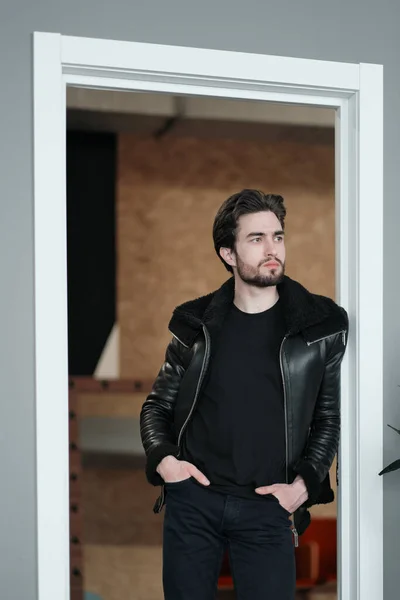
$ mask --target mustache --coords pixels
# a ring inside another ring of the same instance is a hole
[[[281,260],[279,258],[275,257],[268,257],[261,262],[260,262],[259,266],[261,266],[269,262],[275,262],[283,266],[283,264]]]

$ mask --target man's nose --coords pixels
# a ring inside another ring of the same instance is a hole
[[[277,249],[273,241],[271,240],[266,239],[265,249],[268,255],[271,255],[276,256],[277,254]]]

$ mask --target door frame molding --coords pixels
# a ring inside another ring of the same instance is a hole
[[[192,48],[64,36],[60,34],[36,32],[34,38],[34,229],[35,342],[38,598],[42,600],[69,600],[69,534],[67,315],[66,212],[66,90],[69,85],[107,90],[139,91],[252,100],[333,108],[336,112],[336,300],[347,309],[350,319],[349,345],[342,366],[340,481],[338,492],[338,586],[340,600],[383,600],[383,483],[378,474],[382,467],[383,423],[382,348],[383,296],[383,69],[381,65],[343,63]]]

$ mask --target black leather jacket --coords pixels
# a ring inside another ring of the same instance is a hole
[[[297,282],[286,276],[278,290],[284,313],[287,332],[280,348],[280,359],[283,382],[286,430],[286,468],[287,482],[291,483],[298,473],[303,477],[308,491],[308,501],[294,513],[295,532],[303,533],[310,521],[308,507],[314,504],[331,502],[334,498],[329,479],[329,471],[338,448],[340,429],[340,366],[346,347],[348,331],[347,313],[330,299],[310,293]],[[182,438],[195,409],[212,356],[213,344],[233,300],[234,292],[234,281],[232,277],[216,292],[182,305],[175,310],[169,325],[173,337],[167,349],[165,360],[152,389],[142,408],[140,421],[142,442],[147,456],[146,474],[150,483],[162,486],[161,493],[154,507],[154,512],[160,512],[164,503],[164,484],[156,469],[157,465],[167,455],[179,456]]]

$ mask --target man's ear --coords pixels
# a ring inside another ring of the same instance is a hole
[[[236,256],[234,251],[228,248],[222,247],[221,247],[219,251],[220,255],[228,265],[232,267],[236,267]]]

